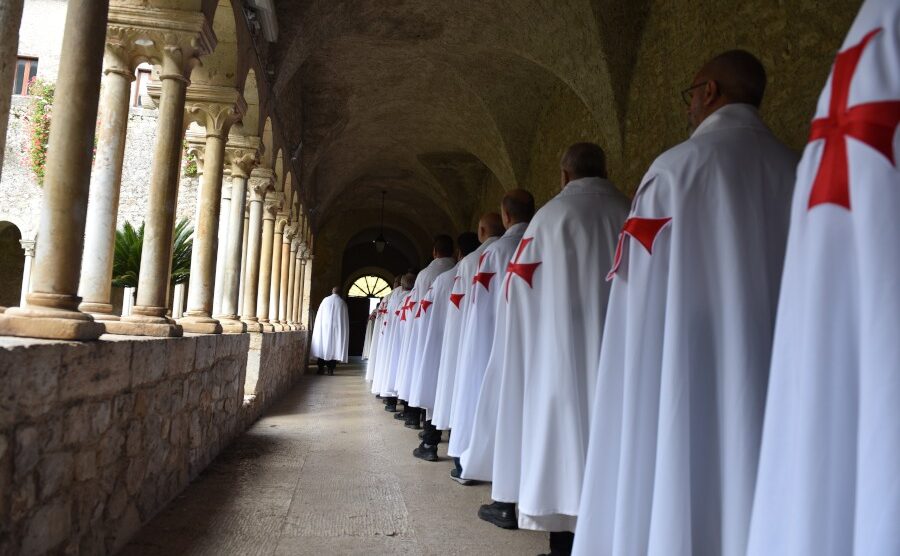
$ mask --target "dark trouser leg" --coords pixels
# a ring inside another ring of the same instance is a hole
[[[317,358],[317,374],[324,374],[326,364],[325,360],[321,358]]]
[[[550,532],[550,554],[553,556],[570,556],[572,551],[574,539],[574,533],[566,531],[562,532]]]
[[[431,446],[437,445],[441,440],[441,431],[437,430],[432,424],[430,420],[425,421],[425,429],[423,439],[424,444]]]
[[[397,408],[396,407],[398,401],[396,397],[389,397],[385,399],[385,411],[396,412]]]
[[[329,360],[327,363],[327,367],[330,375],[333,375],[337,364],[337,360]]]
[[[455,466],[457,471],[461,476],[462,470],[461,461],[459,457],[454,457],[453,460]]]
[[[420,428],[422,410],[419,408],[409,408],[405,410],[406,417],[405,422],[405,426],[416,429]]]

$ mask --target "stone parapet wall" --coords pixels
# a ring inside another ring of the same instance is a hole
[[[211,335],[169,339],[151,339],[104,336],[104,342],[76,343],[0,338],[0,555],[61,554],[111,554],[190,482],[247,423],[242,406],[249,345],[249,335]],[[275,338],[263,340],[293,354],[295,340]],[[270,355],[265,361],[279,361],[281,356]]]
[[[247,426],[257,419],[281,394],[291,388],[297,379],[305,373],[307,366],[308,330],[268,333],[251,333],[245,387],[245,395],[248,399],[245,407],[244,418],[248,419]]]

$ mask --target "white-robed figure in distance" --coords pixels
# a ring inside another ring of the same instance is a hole
[[[362,356],[363,360],[367,360],[369,356],[373,334],[374,327],[374,323],[377,318],[377,304],[376,308],[372,311],[367,320]]]
[[[599,146],[585,142],[569,146],[561,162],[563,189],[535,214],[509,264],[503,279],[503,302],[509,303],[495,443],[492,495],[494,501],[519,504],[518,527],[550,531],[551,553],[556,554],[570,546],[578,506],[588,434],[589,414],[596,378],[608,292],[604,276],[613,259],[617,237],[628,211],[628,200],[606,177],[605,154]]]
[[[756,471],[777,300],[787,234],[789,208],[797,157],[770,132],[757,113],[767,83],[764,67],[751,53],[731,50],[712,59],[698,72],[685,94],[693,133],[689,139],[657,157],[643,178],[620,238],[616,260],[609,274],[612,286],[601,358],[575,552],[583,556],[640,554],[666,556],[739,555],[745,554]]]
[[[765,421],[748,551],[749,556],[850,556],[900,554],[900,271],[900,132],[900,5],[894,0],[866,0],[850,30],[818,103],[811,128],[810,138],[798,171],[772,357]]]
[[[329,374],[333,375],[337,362],[348,362],[349,332],[349,320],[346,302],[339,296],[339,287],[333,287],[331,295],[323,299],[316,314],[311,343],[311,356],[317,358],[318,374],[324,374],[326,366]]]
[[[369,353],[369,358],[367,363],[365,380],[370,383],[374,382],[375,371],[378,359],[379,351],[379,347],[382,343],[387,323],[388,307],[393,296],[397,295],[397,288],[400,286],[401,276],[397,275],[393,282],[393,287],[392,291],[382,298],[376,309],[376,317],[375,324],[373,328],[373,338]],[[378,394],[373,391],[372,394]]]
[[[472,284],[471,298],[463,326],[456,374],[450,425],[452,433],[448,446],[448,456],[461,459],[472,437],[472,426],[484,375],[493,344],[498,301],[502,298],[502,282],[507,267],[515,252],[534,213],[535,207],[533,196],[525,190],[517,189],[506,192],[501,203],[501,219],[506,232],[482,252]],[[465,466],[460,460],[463,478],[467,478],[465,474]]]
[[[413,370],[409,401],[411,406],[421,408],[425,413],[425,429],[423,433],[423,442],[413,451],[413,455],[427,461],[438,461],[437,446],[441,438],[441,432],[434,427],[431,421],[433,414],[445,327],[449,310],[458,308],[451,298],[452,288],[455,283],[459,264],[454,268],[442,274],[433,282],[432,287],[423,300],[431,304],[429,310],[422,315],[425,339]],[[476,233],[465,232],[457,237],[458,257],[461,260],[480,246]]]
[[[454,248],[453,241],[450,236],[442,234],[435,237],[432,254],[433,260],[418,275],[411,293],[410,303],[412,313],[410,317],[411,321],[405,332],[395,381],[390,391],[407,405],[403,412],[403,418],[410,427],[419,428],[420,412],[408,404],[410,384],[412,374],[411,370],[419,353],[422,334],[421,317],[423,309],[422,302],[433,282],[439,275],[453,267],[455,263],[453,258]],[[430,306],[426,304],[424,308],[427,312]]]

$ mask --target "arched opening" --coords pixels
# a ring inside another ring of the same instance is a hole
[[[21,243],[22,236],[18,227],[13,222],[0,222],[0,307],[19,306],[24,268],[25,258]]]
[[[349,353],[355,356],[364,354],[365,337],[369,319],[381,299],[392,291],[389,273],[383,269],[368,267],[360,270],[352,276],[342,290],[346,295],[350,324]]]

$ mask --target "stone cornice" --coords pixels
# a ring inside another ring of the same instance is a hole
[[[109,9],[108,28],[119,40],[124,39],[129,48],[131,62],[149,61],[158,65],[164,65],[168,50],[179,49],[181,62],[199,61],[199,57],[212,53],[218,43],[210,22],[201,12],[139,6],[111,5]]]

